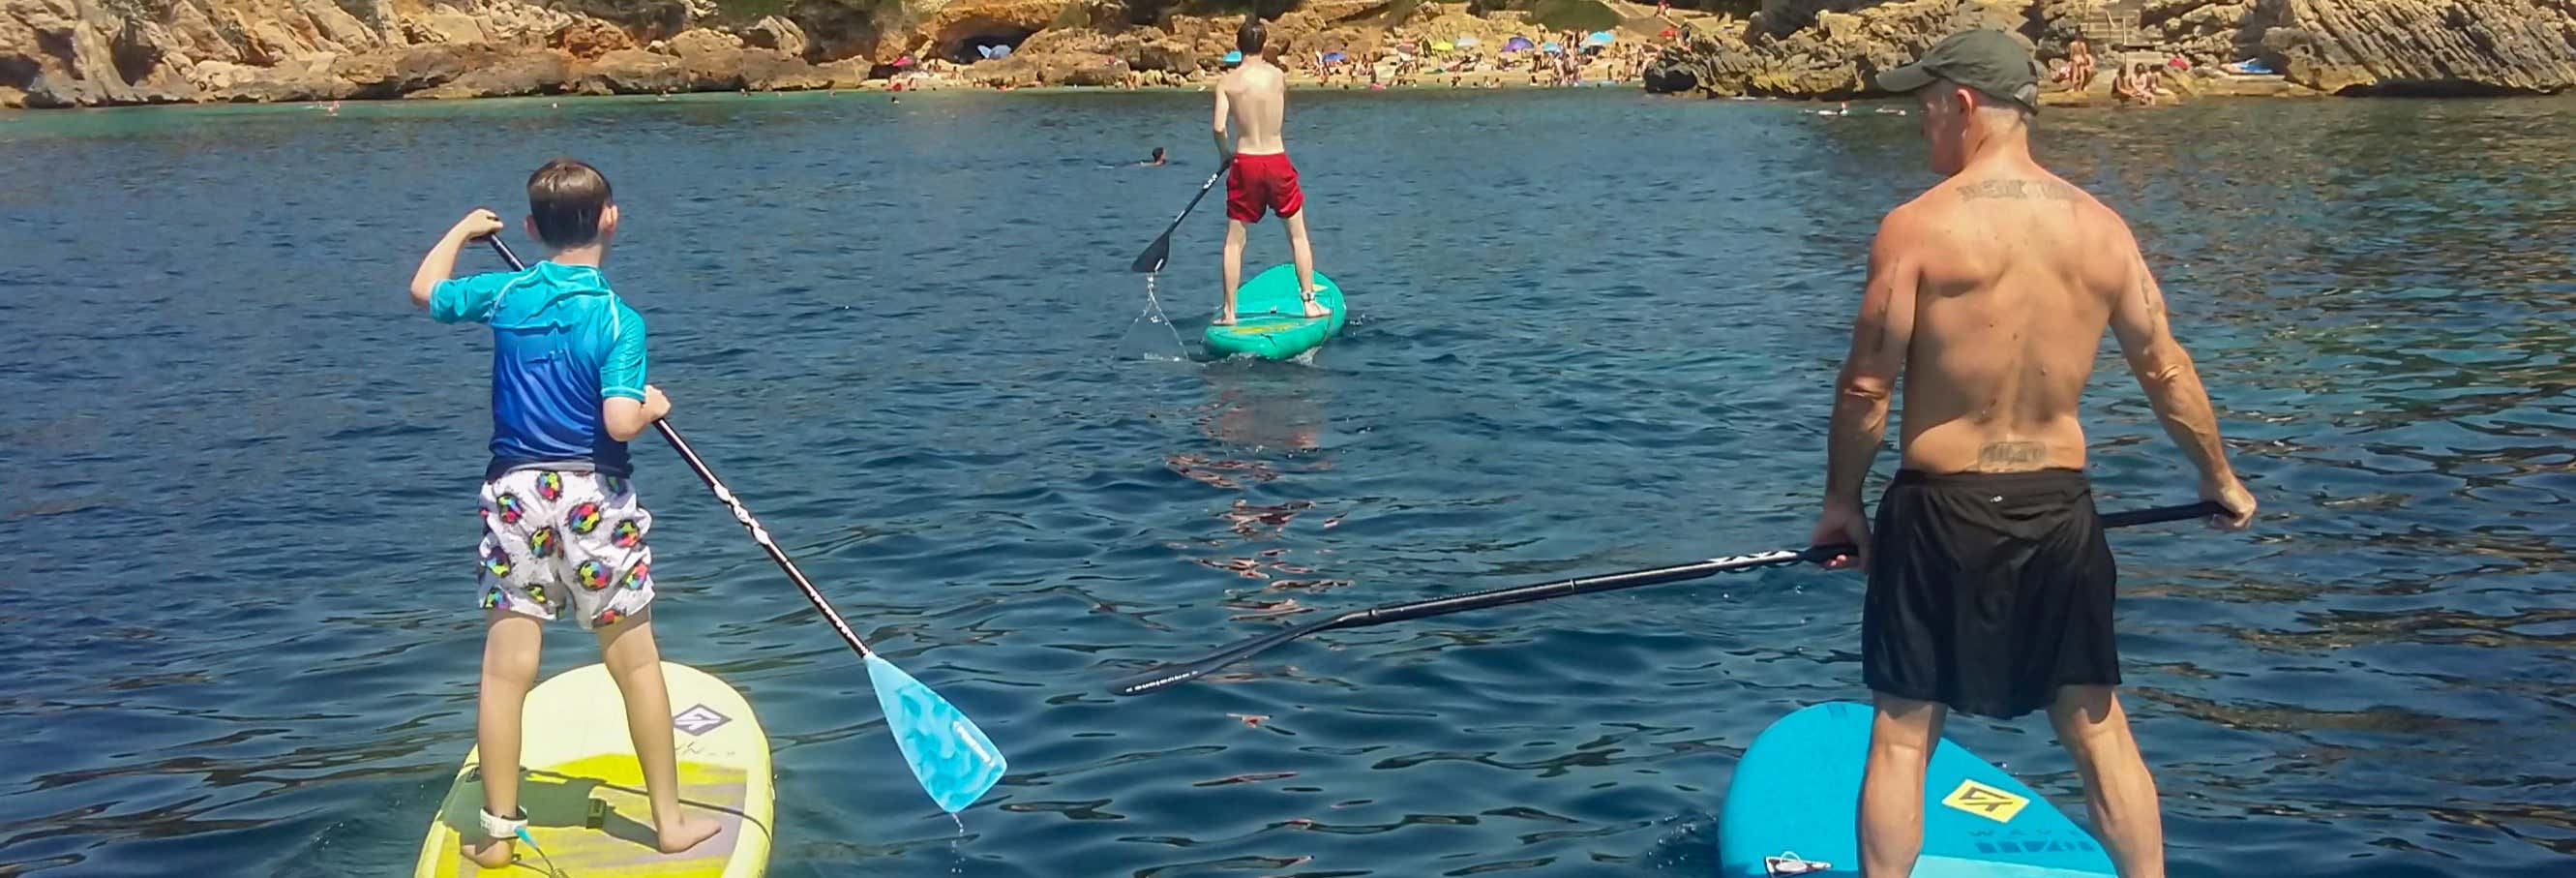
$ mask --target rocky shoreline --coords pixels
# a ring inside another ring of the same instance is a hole
[[[1151,0],[766,0],[763,9],[729,8],[714,0],[279,0],[0,0],[0,106],[79,107],[149,104],[968,86],[1164,86],[1200,83],[1220,73],[1238,15],[1189,15],[1137,5]],[[2109,58],[2140,54],[2187,59],[2204,74],[2188,91],[2225,94],[2516,94],[2557,92],[2576,85],[2576,2],[2517,0],[1766,0],[1747,18],[1589,0],[1550,0],[1539,7],[1614,25],[1623,52],[1652,42],[1659,53],[1643,72],[1648,91],[1715,96],[1866,97],[1869,77],[1962,26],[1993,26],[2025,35],[2045,56],[2109,23],[2126,30]],[[1497,45],[1510,36],[1554,32],[1528,13],[1460,4],[1311,0],[1274,17],[1273,33],[1302,57],[1334,52],[1379,65],[1425,56],[1434,41],[1477,37]],[[2219,64],[2253,59],[2281,72],[2277,77],[2218,76]]]
[[[1767,0],[1745,20],[1724,19],[1664,51],[1646,70],[1647,89],[1661,93],[1840,98],[1870,95],[1870,75],[1908,60],[1949,32],[1985,26],[2018,33],[2045,59],[2064,59],[2073,40],[2084,39],[2105,65],[2116,62],[2153,64],[2185,91],[2202,94],[2467,96],[2552,94],[2576,87],[2576,4],[2551,0],[1884,0]],[[2108,101],[2108,82],[2064,90],[2042,96],[2050,104]],[[2244,74],[2229,70],[2245,61],[2268,73]]]
[[[1107,0],[776,0],[756,17],[713,0],[412,0],[0,0],[0,106],[48,108],[157,104],[885,88],[1186,85],[1220,75],[1240,16],[1157,13],[1140,24],[1141,9]],[[1425,58],[1436,39],[1488,30],[1498,45],[1507,33],[1536,29],[1518,11],[1469,16],[1464,3],[1391,5],[1385,0],[1312,0],[1272,19],[1273,37],[1295,47],[1298,60],[1334,52],[1382,61]],[[1584,5],[1595,18],[1623,19],[1601,0],[1550,0]],[[1006,58],[980,58],[998,46],[1010,49]],[[1630,74],[1645,58],[1628,56]]]

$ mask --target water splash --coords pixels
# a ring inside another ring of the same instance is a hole
[[[1121,335],[1121,341],[1133,333],[1137,324],[1149,320],[1166,328],[1174,343],[1175,349],[1174,360],[1187,361],[1188,352],[1177,331],[1160,306],[1157,294],[1157,280],[1160,272],[1146,274],[1145,298],[1147,304]]]
[[[948,813],[956,827],[956,834],[951,840],[950,848],[952,856],[951,871],[952,878],[962,877],[964,858],[961,846],[968,836],[958,812]]]

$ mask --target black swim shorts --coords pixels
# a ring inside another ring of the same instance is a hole
[[[2008,718],[2046,707],[2062,685],[2116,685],[2121,681],[2112,617],[2117,570],[2083,472],[2059,469],[2011,473],[1930,474],[1904,469],[1889,485],[1877,511],[1862,626],[1864,680],[1872,691],[1943,704],[1961,712]]]

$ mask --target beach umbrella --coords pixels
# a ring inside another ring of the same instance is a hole
[[[1584,46],[1607,46],[1614,43],[1615,37],[1610,31],[1596,31],[1587,35],[1582,41]]]
[[[1457,47],[1462,49],[1475,47],[1480,45],[1481,41],[1476,37],[1469,35],[1463,35],[1454,39],[1453,43]]]
[[[1452,51],[1456,48],[1455,45],[1447,41],[1439,41],[1432,44],[1432,52],[1447,52]]]
[[[1672,28],[1666,28],[1659,32],[1658,36],[1664,38],[1670,38],[1678,36],[1678,31]]]
[[[1561,44],[1555,41],[1548,41],[1539,46],[1540,51],[1547,54],[1563,54],[1563,48]]]
[[[909,56],[903,56],[892,62],[891,66],[898,68],[906,68],[914,65],[914,60]]]
[[[1229,65],[1240,64],[1243,60],[1243,54],[1239,51],[1229,51],[1223,57],[1222,62]]]
[[[1328,53],[1323,56],[1324,61],[1330,63],[1340,63],[1348,60],[1348,56],[1342,52],[1337,51]]]
[[[1518,52],[1532,50],[1535,46],[1532,41],[1524,36],[1514,35],[1507,40],[1502,51],[1507,52]]]

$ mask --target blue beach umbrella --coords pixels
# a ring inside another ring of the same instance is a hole
[[[1607,46],[1613,44],[1615,37],[1610,31],[1596,31],[1587,35],[1582,41],[1584,46]]]
[[[1539,50],[1546,54],[1563,54],[1563,48],[1560,43],[1553,41],[1543,43],[1539,46]]]
[[[1243,61],[1243,54],[1239,51],[1229,51],[1222,59],[1223,63],[1230,65],[1239,64]]]
[[[1324,61],[1330,63],[1340,63],[1348,60],[1348,56],[1345,53],[1336,51],[1328,53],[1323,56]]]
[[[1532,50],[1535,46],[1532,41],[1523,36],[1516,35],[1507,39],[1502,51],[1508,53]]]

